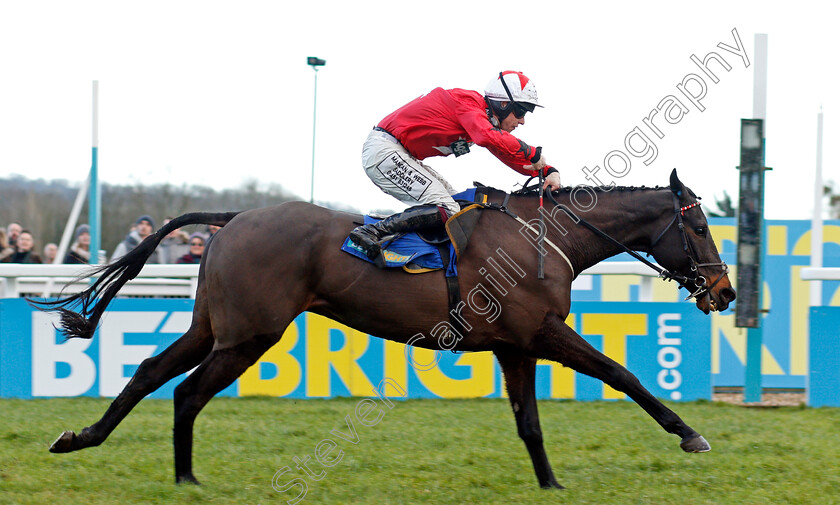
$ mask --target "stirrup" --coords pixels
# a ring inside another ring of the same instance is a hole
[[[366,224],[358,227],[351,232],[349,236],[350,242],[360,248],[371,261],[374,261],[376,257],[381,255],[381,243],[377,235],[365,229]]]

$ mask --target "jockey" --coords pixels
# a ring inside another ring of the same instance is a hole
[[[544,188],[557,189],[561,186],[558,171],[548,165],[540,147],[533,147],[511,135],[512,130],[524,123],[524,115],[540,107],[534,83],[521,72],[503,71],[487,84],[484,95],[470,90],[437,88],[405,105],[383,119],[368,136],[363,146],[362,161],[367,175],[382,191],[413,207],[375,223],[357,227],[350,233],[350,240],[362,248],[372,261],[380,256],[382,241],[391,235],[440,226],[461,209],[451,196],[457,192],[436,172],[420,161],[428,157],[467,154],[473,144],[485,147],[502,162],[523,175],[534,176],[542,172],[546,177]]]

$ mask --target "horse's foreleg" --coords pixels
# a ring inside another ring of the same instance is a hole
[[[607,357],[590,345],[558,316],[552,313],[545,320],[539,336],[533,340],[532,355],[559,362],[579,372],[600,380],[617,390],[628,395],[668,432],[681,437],[681,448],[687,452],[706,452],[710,450],[710,446],[703,437],[690,427],[676,414],[665,406],[643,387],[637,378],[624,367]]]
[[[77,434],[72,431],[66,431],[50,446],[50,453],[64,453],[100,445],[137,404],[146,396],[159,388],[169,380],[197,366],[212,349],[213,339],[208,325],[195,324],[179,339],[158,355],[144,360],[132,378],[110,406],[100,420]]]
[[[279,340],[280,335],[266,335],[257,337],[231,348],[212,351],[196,370],[174,390],[174,419],[173,440],[175,460],[176,483],[188,482],[199,484],[192,471],[193,426],[196,416],[213,396],[228,386],[258,360],[260,356]]]
[[[538,409],[535,394],[535,372],[536,360],[523,356],[497,352],[496,356],[501,366],[505,380],[509,398],[515,417],[519,436],[524,442],[531,458],[539,484],[543,488],[564,488],[556,480],[546,455],[539,420]]]

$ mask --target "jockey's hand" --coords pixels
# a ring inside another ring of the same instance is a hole
[[[551,192],[559,189],[562,187],[560,177],[558,172],[553,172],[547,176],[544,182],[543,189],[550,188]]]
[[[538,171],[543,171],[547,164],[546,157],[541,155],[538,161],[531,165],[527,165],[522,168],[527,170]]]

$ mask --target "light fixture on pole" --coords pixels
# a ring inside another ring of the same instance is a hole
[[[311,184],[310,199],[310,203],[314,203],[314,183],[315,161],[315,143],[316,123],[317,101],[317,78],[319,67],[324,66],[326,62],[325,60],[312,56],[307,57],[307,64],[311,66],[315,73],[314,82],[313,115],[313,130],[312,153]]]

